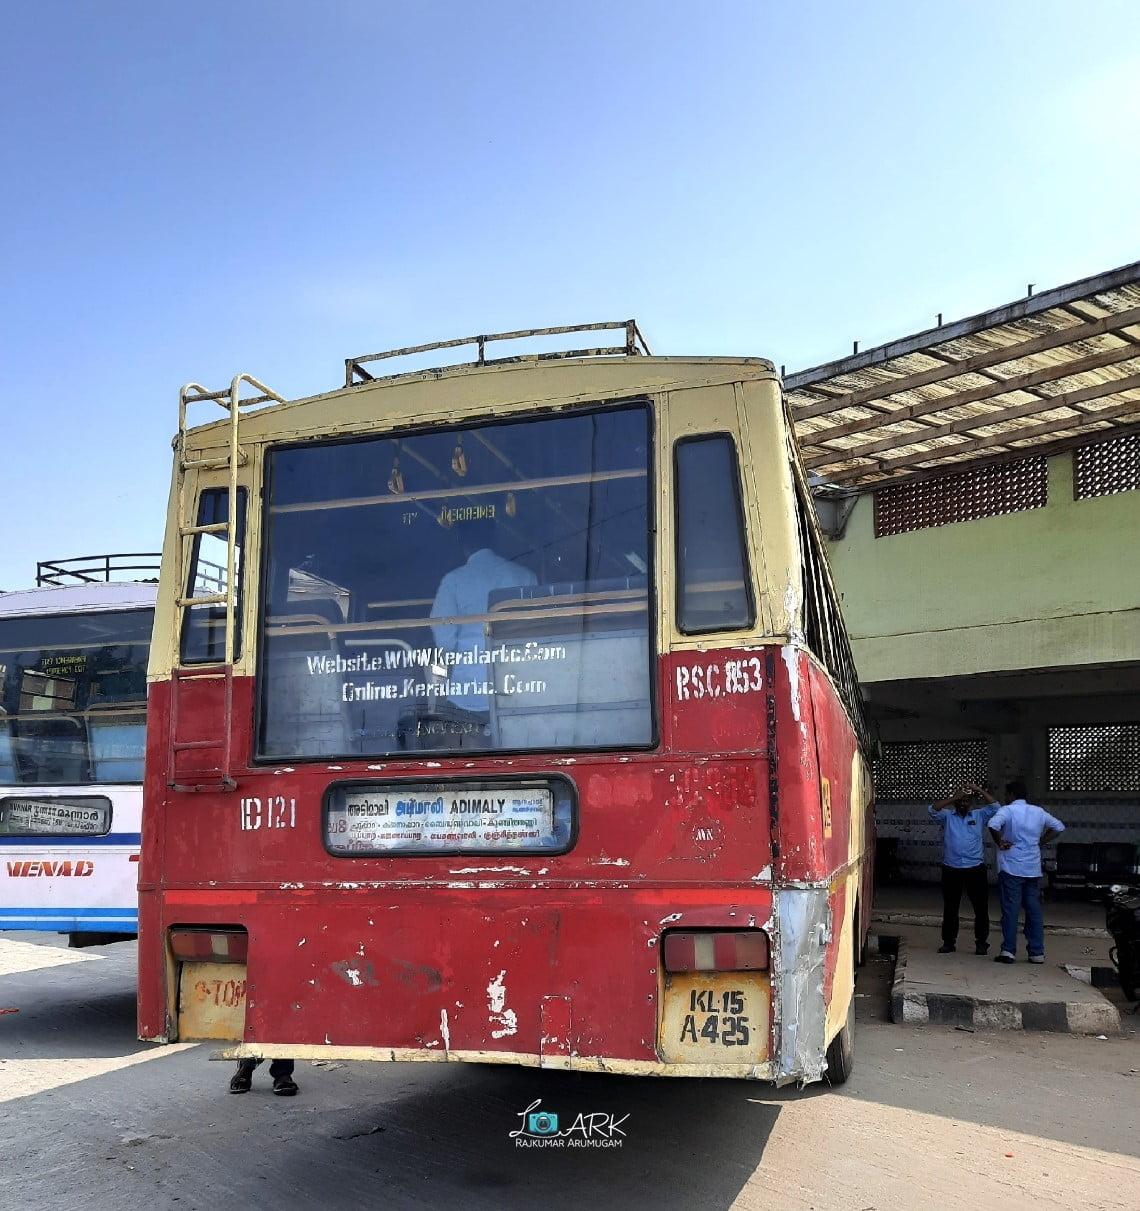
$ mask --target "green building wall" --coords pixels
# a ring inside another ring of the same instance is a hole
[[[829,553],[861,679],[864,683],[967,675],[977,673],[1110,664],[1140,659],[1140,492],[1131,491],[1085,500],[1073,500],[1073,455],[1065,452],[1049,459],[1046,507],[875,539],[873,495],[859,496],[842,538],[829,541]]]

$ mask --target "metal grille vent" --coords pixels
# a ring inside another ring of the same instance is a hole
[[[872,764],[877,800],[898,800],[910,802],[931,802],[942,798],[969,781],[982,783],[985,779],[988,762],[988,741],[984,739],[933,742],[885,743],[882,747],[882,756]]]
[[[1051,791],[1102,792],[1121,792],[1140,791],[1140,723],[1050,728],[1048,734],[1049,770],[1049,787]]]
[[[1120,437],[1077,449],[1074,453],[1074,493],[1076,499],[1088,499],[1127,491],[1140,489],[1140,434],[1133,433]]]
[[[880,537],[1044,507],[1047,502],[1047,460],[1043,456],[1009,462],[994,463],[956,474],[892,485],[875,492],[875,536]]]

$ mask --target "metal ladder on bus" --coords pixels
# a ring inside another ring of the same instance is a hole
[[[179,392],[179,426],[176,440],[178,516],[173,575],[176,588],[174,636],[176,659],[172,668],[167,770],[168,787],[181,792],[231,792],[238,786],[233,776],[232,747],[233,732],[232,721],[237,599],[237,560],[238,468],[249,461],[239,442],[240,410],[270,401],[287,402],[249,374],[238,374],[227,389],[211,392],[196,383],[185,384]],[[225,634],[224,657],[220,668],[215,664],[182,666],[181,646],[190,608],[219,605],[225,607]],[[221,680],[224,686],[220,737],[188,740],[182,739],[181,686],[188,682]],[[188,459],[186,451],[188,405],[214,401],[229,414],[229,430],[225,455]],[[197,495],[190,499],[183,486],[188,470],[226,470],[228,474],[226,521],[201,525],[196,520]],[[187,577],[196,538],[207,533],[224,537],[227,549],[225,576],[220,592],[198,593]],[[209,749],[221,750],[217,777],[182,784],[176,780],[178,754]],[[245,382],[261,394],[243,399],[240,392]]]

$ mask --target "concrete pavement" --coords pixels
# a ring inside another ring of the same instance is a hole
[[[936,886],[882,888],[877,894],[872,928],[885,948],[894,944],[886,939],[897,939],[898,954],[891,1000],[892,1020],[901,1023],[942,1023],[973,1030],[998,1029],[1027,1029],[1098,1035],[1118,1035],[1140,1027],[1140,1019],[1132,1015],[1118,986],[1101,988],[1069,973],[1110,969],[1110,936],[1104,928],[1104,907],[1075,898],[1046,898],[1046,963],[1039,965],[1027,963],[1023,939],[1016,964],[996,964],[992,957],[1000,947],[995,894],[991,899],[990,955],[974,955],[972,914],[964,900],[957,952],[940,955],[941,895]]]
[[[213,1211],[219,1207],[341,1210],[580,1211],[582,1205],[652,1211],[912,1211],[921,1208],[1135,1211],[1140,1179],[1140,1039],[957,1031],[935,1026],[899,1028],[886,1020],[890,964],[871,959],[860,975],[854,1072],[845,1086],[776,1089],[761,1082],[665,1079],[463,1064],[305,1062],[298,1065],[299,1097],[276,1099],[260,1076],[246,1097],[227,1095],[228,1065],[207,1063],[210,1045],[143,1045],[134,1040],[135,945],[127,942],[83,952],[88,961],[47,964],[25,951],[26,935],[0,978],[0,1006],[19,1010],[0,1018],[0,1207],[8,1211]],[[512,1134],[535,1101],[568,1124],[581,1115],[603,1114],[622,1121],[623,1146],[611,1149],[520,1150]]]

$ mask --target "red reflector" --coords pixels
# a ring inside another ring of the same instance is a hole
[[[180,961],[246,962],[248,950],[248,933],[244,930],[185,928],[174,927],[168,933],[173,956]]]
[[[740,931],[670,931],[664,935],[664,965],[667,972],[679,972],[767,970],[769,965],[769,950],[767,934],[759,930]]]

